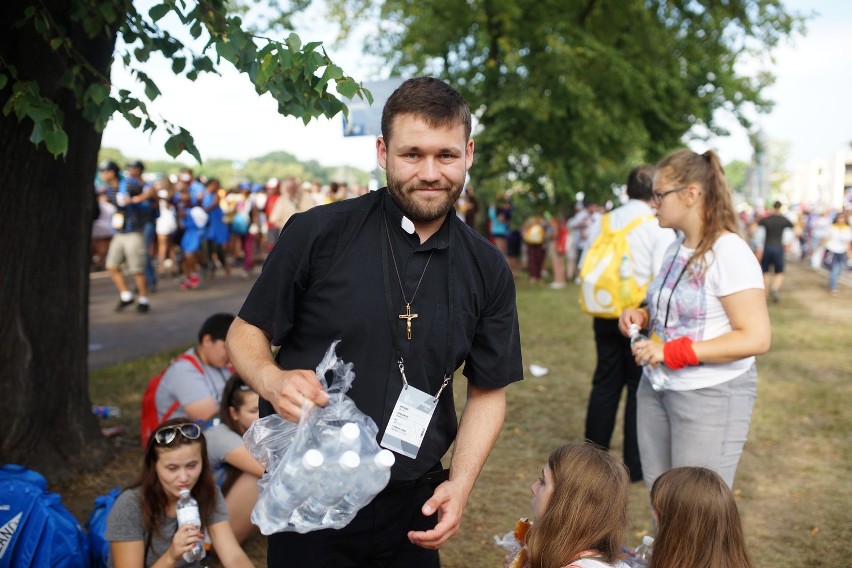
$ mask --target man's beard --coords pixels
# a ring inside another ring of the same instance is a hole
[[[393,177],[388,170],[387,175],[387,183],[389,191],[395,203],[410,220],[417,223],[429,223],[445,217],[452,208],[463,190],[462,185],[442,184],[412,184],[407,187]],[[443,198],[426,203],[419,202],[412,194],[418,189],[439,189],[443,191]]]

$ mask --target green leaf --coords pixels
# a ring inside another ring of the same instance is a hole
[[[139,128],[142,123],[142,119],[138,116],[128,112],[122,114],[124,117],[133,128]]]
[[[287,39],[286,44],[291,51],[298,52],[301,47],[301,40],[299,36],[295,33],[291,33]]]
[[[8,78],[5,74],[1,73],[0,74],[0,90],[1,90],[6,86],[8,82]]]
[[[101,104],[106,98],[109,94],[110,90],[109,86],[97,83],[92,83],[86,91],[86,96],[90,98],[95,104]]]
[[[186,58],[182,57],[174,57],[172,60],[172,69],[173,73],[177,74],[181,73],[186,66]]]
[[[44,132],[44,140],[48,151],[55,156],[61,155],[64,157],[67,153],[69,139],[67,134],[62,128],[57,126]]]
[[[355,98],[354,97],[359,88],[359,84],[350,78],[346,78],[337,81],[336,89],[338,93],[349,99]]]
[[[101,20],[91,15],[87,15],[83,20],[83,28],[86,33],[90,38],[96,36],[101,30]]]
[[[114,8],[112,4],[103,2],[97,4],[99,12],[100,12],[106,22],[112,24],[117,20],[117,15]]]
[[[193,38],[197,39],[201,34],[202,29],[200,21],[195,20],[190,29],[190,33]]]
[[[40,121],[34,123],[34,127],[29,139],[32,144],[37,145],[44,140],[44,128],[46,123]]]
[[[221,41],[216,43],[216,48],[219,56],[230,62],[234,63],[238,61],[239,57],[238,48],[231,42]]]
[[[134,51],[134,55],[139,62],[144,62],[148,61],[150,54],[150,49],[144,46],[142,47],[137,47]]]
[[[148,14],[151,19],[155,23],[164,17],[170,11],[170,7],[166,4],[160,4],[154,6],[149,10]]]
[[[164,146],[166,151],[172,158],[176,158],[184,149],[182,144],[178,135],[174,135],[167,139]]]
[[[28,105],[27,112],[26,114],[36,123],[46,121],[53,117],[55,109],[51,107],[43,101],[38,101]]]

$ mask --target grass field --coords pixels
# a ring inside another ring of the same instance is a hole
[[[749,544],[758,567],[832,567],[849,565],[852,552],[852,446],[849,439],[852,425],[852,289],[829,296],[824,275],[791,265],[780,303],[770,305],[773,333],[772,351],[758,359],[759,387],[749,437],[734,486]],[[519,279],[518,295],[525,366],[535,363],[550,370],[544,377],[527,379],[508,388],[508,414],[504,429],[469,501],[460,534],[442,548],[442,565],[447,568],[501,567],[503,552],[493,544],[493,536],[510,531],[518,517],[529,515],[531,486],[551,450],[565,442],[582,440],[586,404],[595,357],[590,318],[579,312],[575,285],[559,291],[529,285]],[[95,496],[116,485],[130,483],[141,466],[138,444],[138,407],[146,379],[158,372],[181,347],[177,345],[174,352],[98,371],[89,378],[92,401],[125,408],[122,418],[104,424],[124,424],[127,434],[114,438],[116,460],[100,473],[80,476],[73,484],[58,488],[67,507],[84,522]],[[627,545],[635,546],[650,527],[647,491],[642,483],[633,485],[631,492],[631,528]],[[265,541],[258,536],[247,543],[246,549],[258,566],[265,565]],[[464,379],[457,373],[455,384],[457,402],[463,402]],[[621,453],[621,427],[614,435],[612,452]]]

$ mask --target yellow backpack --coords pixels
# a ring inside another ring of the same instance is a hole
[[[579,296],[580,305],[584,312],[595,317],[610,319],[617,319],[625,309],[638,307],[645,297],[648,284],[639,286],[633,276],[630,248],[626,236],[643,223],[654,218],[653,216],[641,216],[620,230],[614,232],[610,227],[610,214],[605,214],[601,221],[601,232],[586,252],[580,272],[581,282]]]

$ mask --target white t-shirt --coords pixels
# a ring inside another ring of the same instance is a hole
[[[828,235],[828,239],[826,245],[826,249],[833,253],[840,254],[848,252],[850,243],[852,240],[852,228],[848,225],[843,225],[836,223],[829,228]]]
[[[647,297],[651,314],[651,331],[664,341],[686,336],[696,342],[712,339],[732,331],[731,323],[721,302],[721,298],[748,289],[764,289],[763,275],[758,261],[746,242],[736,234],[729,233],[719,237],[705,257],[707,269],[704,273],[695,273],[700,268],[694,261],[687,271],[685,264],[694,251],[683,246],[680,240],[670,246],[666,253],[662,268],[649,288]],[[711,387],[733,379],[747,371],[754,364],[754,356],[727,363],[704,364],[675,371],[663,366],[672,379],[669,390],[682,391]]]

